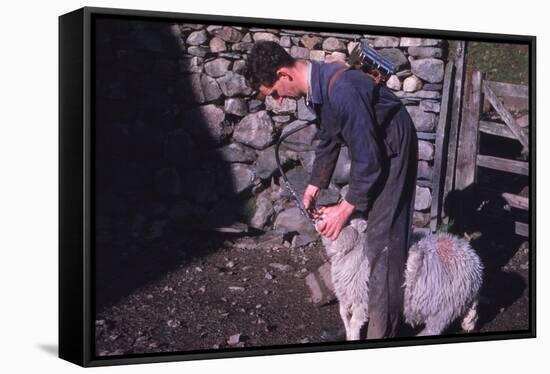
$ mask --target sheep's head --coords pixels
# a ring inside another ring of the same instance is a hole
[[[322,236],[322,242],[325,247],[328,256],[331,257],[335,255],[343,256],[353,249],[358,243],[366,232],[367,228],[367,221],[364,219],[359,217],[357,218],[352,218],[347,226],[344,227],[340,233],[337,239],[333,241],[326,237]]]

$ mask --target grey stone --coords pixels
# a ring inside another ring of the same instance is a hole
[[[289,136],[284,140],[283,144],[289,149],[295,151],[303,151],[312,149],[312,143],[317,133],[317,129],[312,123],[310,125],[299,131]],[[283,131],[281,135],[282,136],[286,134],[307,123],[306,121],[296,120],[284,127]]]
[[[419,140],[418,143],[418,158],[421,160],[425,160],[429,161],[433,160],[434,156],[434,145],[431,143],[427,141]]]
[[[412,75],[404,80],[403,85],[403,91],[408,92],[414,92],[418,91],[423,88],[422,87],[422,81],[414,75]]]
[[[263,32],[253,33],[253,39],[255,42],[262,41],[272,41],[278,43],[279,43],[279,38],[275,35],[271,33]]]
[[[325,61],[325,52],[321,50],[311,50],[310,53],[310,60],[317,61]]]
[[[239,61],[235,61],[233,65],[233,72],[238,73],[236,74],[241,74],[245,71],[246,67],[246,61],[244,60],[237,60]]]
[[[199,30],[204,28],[204,25],[200,24],[192,23],[185,23],[181,25],[183,31],[184,30]]]
[[[239,42],[242,38],[242,33],[236,29],[232,27],[228,26],[226,26],[221,29],[215,31],[216,36],[220,37],[223,40],[227,42],[234,43]]]
[[[203,63],[203,59],[199,57],[195,56],[190,58],[185,58],[179,61],[180,68],[180,72],[187,73],[201,73],[202,71]]]
[[[213,227],[219,227],[230,226],[238,221],[238,217],[239,203],[234,199],[224,199],[215,203],[211,209],[205,214],[204,225],[210,228]],[[227,187],[228,190],[224,190],[220,189],[221,184],[218,182],[218,190],[223,194],[229,194],[230,187],[223,185],[223,187]]]
[[[341,52],[332,52],[331,54],[325,57],[325,61],[330,63],[331,62],[346,62],[346,58],[347,58],[345,54]]]
[[[346,51],[346,47],[345,43],[344,43],[338,39],[333,37],[328,37],[330,38],[325,39],[322,45],[323,50],[331,52],[335,52],[336,51],[341,52],[345,52]]]
[[[223,122],[225,118],[225,115],[224,111],[213,104],[205,105],[189,111],[184,115],[184,123],[190,130],[194,134],[200,137],[208,136],[210,140],[217,144],[223,140],[224,136]]]
[[[296,112],[297,105],[295,99],[285,97],[280,104],[271,96],[267,96],[265,99],[265,104],[267,110],[277,114],[290,114]]]
[[[203,46],[191,46],[187,48],[187,53],[191,55],[201,57],[205,57],[210,51],[209,47]]]
[[[229,173],[231,177],[232,187],[232,192],[239,194],[240,193],[252,187],[255,183],[255,174],[252,167],[244,164],[231,164],[229,169]]]
[[[413,73],[420,78],[430,83],[438,83],[443,80],[444,72],[444,63],[442,60],[431,58],[425,58],[411,61],[411,69]]]
[[[208,37],[208,36],[205,30],[201,30],[199,31],[195,31],[190,34],[186,40],[187,45],[197,46],[202,44],[207,41]]]
[[[163,196],[174,196],[178,195],[181,191],[181,183],[179,175],[175,168],[164,168],[159,170],[155,174],[155,191],[159,194]]]
[[[246,34],[241,40],[241,42],[244,42],[248,43],[253,42],[252,36],[251,33],[246,33]]]
[[[305,246],[315,241],[319,238],[319,235],[315,233],[311,232],[307,232],[296,235],[292,238],[292,242],[291,247],[294,248]]]
[[[426,100],[422,100],[419,105],[420,109],[426,112],[440,113],[440,107],[441,105],[439,101]]]
[[[211,52],[216,53],[223,52],[227,50],[226,42],[222,39],[219,37],[215,37],[210,40],[209,44],[210,50]]]
[[[427,209],[430,208],[432,201],[432,197],[430,189],[423,187],[416,186],[415,209],[415,210],[422,211]]]
[[[381,37],[376,37],[374,40],[374,44],[372,45],[376,48],[397,47],[399,46],[399,41],[401,40],[397,37],[383,36]]]
[[[442,58],[443,56],[443,52],[442,48],[412,46],[408,48],[408,54],[411,56],[418,58]]]
[[[430,220],[430,213],[425,213],[414,211],[413,216],[413,225],[416,227],[425,227],[429,224]]]
[[[226,58],[234,60],[239,60],[243,58],[242,53],[236,52],[221,52],[217,55],[220,57]]]
[[[248,107],[246,102],[245,99],[241,98],[228,98],[225,100],[225,104],[224,109],[227,114],[231,114],[236,115],[241,117],[246,115],[248,112]]]
[[[248,114],[236,125],[233,135],[236,141],[250,146],[257,149],[265,149],[275,141],[273,123],[269,115],[266,111],[260,111],[260,112]]]
[[[232,45],[232,50],[236,52],[242,52],[249,53],[252,49],[254,45],[254,43],[250,42],[240,42]]]
[[[291,47],[291,38],[288,36],[283,36],[281,37],[280,38],[280,45],[283,47],[287,47],[285,48]]]
[[[202,91],[204,96],[204,101],[208,102],[209,101],[213,101],[218,99],[222,94],[222,92],[216,80],[208,75],[202,75],[201,80]]]
[[[316,115],[313,110],[306,106],[305,101],[305,100],[302,96],[301,98],[297,100],[298,119],[300,120],[309,121],[313,121],[316,119]]]
[[[387,80],[386,85],[389,88],[394,91],[397,91],[401,90],[402,84],[402,83],[396,75],[391,75],[389,79]]]
[[[187,227],[190,225],[195,225],[203,219],[207,212],[201,207],[197,205],[191,203],[185,200],[179,200],[174,203],[171,207],[169,215],[169,222],[173,225]]]
[[[259,100],[253,99],[248,102],[248,110],[250,113],[254,113],[260,111],[264,105],[264,102]]]
[[[263,229],[267,225],[274,213],[273,205],[270,199],[269,199],[267,190],[257,196],[256,201],[256,206],[254,214],[250,222],[250,226],[259,229]]]
[[[298,166],[285,173],[291,185],[299,196],[301,197],[305,189],[308,184],[310,177],[306,170],[302,167]],[[282,188],[281,192],[281,196],[291,198],[292,196],[291,192],[288,189],[281,175],[279,179],[279,184]]]
[[[414,38],[405,37],[401,38],[400,46],[403,47],[422,47],[437,46],[441,45],[442,41],[442,40],[437,39],[419,38]]]
[[[407,106],[406,108],[410,115],[417,130],[417,131],[430,132],[434,131],[436,124],[436,115],[432,113],[428,113],[423,111],[417,106]]]
[[[424,90],[429,91],[441,91],[443,87],[443,84],[441,83],[426,83],[423,88]]]
[[[360,39],[362,35],[358,34],[343,33],[327,32],[321,32],[320,35],[324,37],[331,37],[345,39],[352,39],[350,40],[356,39]]]
[[[238,143],[231,143],[227,145],[217,149],[218,153],[223,161],[227,162],[246,163],[252,163],[256,158],[255,152],[247,147],[245,147]]]
[[[300,39],[300,43],[306,48],[310,50],[311,50],[317,47],[317,46],[321,46],[322,41],[324,40],[322,38],[317,36],[303,35]]]
[[[217,201],[218,199],[217,187],[215,174],[210,171],[196,170],[185,174],[186,182],[183,187],[185,195],[192,201],[199,204],[211,203]]]
[[[248,86],[244,77],[229,70],[223,77],[217,79],[217,83],[218,82],[222,91],[225,96],[230,97],[240,95],[249,95],[252,93],[252,89]]]
[[[401,98],[416,99],[418,102],[422,99],[429,99],[436,100],[441,99],[441,93],[436,91],[429,91],[421,90],[411,93],[406,93],[401,91],[395,92],[395,95]]]
[[[310,174],[311,174],[313,164],[315,157],[315,151],[311,150],[313,151],[300,152],[299,156],[300,162],[303,168]]]
[[[192,98],[191,96],[192,101],[196,102],[197,103],[202,103],[206,102],[203,90],[201,78],[201,74],[191,74],[189,81],[185,84],[189,84],[192,94]],[[187,91],[187,89],[184,90]]]
[[[223,58],[219,58],[212,61],[210,61],[204,64],[204,68],[206,73],[212,77],[217,78],[222,76],[226,74],[231,63],[229,60]]]
[[[402,51],[396,48],[385,48],[377,51],[379,54],[385,57],[389,60],[394,64],[395,64],[398,70],[400,70],[406,66],[407,66],[409,62],[406,57]]]
[[[279,213],[276,218],[274,225],[274,229],[284,230],[288,232],[308,233],[314,233],[315,231],[309,220],[305,217],[297,207],[291,207]]]
[[[210,34],[216,34],[214,33],[218,30],[220,30],[224,27],[220,25],[211,25],[206,27],[206,31]]]
[[[163,59],[159,59],[155,61],[153,69],[153,73],[159,75],[173,75],[177,72],[178,68],[178,62],[175,60]]]
[[[306,48],[296,46],[292,46],[290,51],[290,55],[294,58],[299,59],[309,59],[310,55],[310,50]]]
[[[276,116],[273,116],[272,119],[276,124],[277,127],[281,126],[288,123],[290,120],[291,116],[289,115],[280,115]]]
[[[431,181],[433,178],[433,166],[429,165],[429,163],[425,161],[419,161],[418,164],[418,178],[421,179]]]
[[[257,152],[257,158],[255,164],[255,171],[257,176],[263,180],[270,179],[275,172],[278,168],[275,157],[275,147],[273,146],[261,151]],[[280,155],[281,164],[285,164],[287,160],[282,151]]]
[[[166,160],[180,166],[187,167],[191,167],[197,162],[196,149],[192,139],[188,132],[183,129],[177,129],[167,134],[164,144],[164,156]]]

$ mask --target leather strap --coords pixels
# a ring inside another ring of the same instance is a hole
[[[335,72],[331,77],[329,81],[328,88],[328,92],[329,98],[331,93],[332,87],[337,79],[345,72],[351,69],[351,67],[346,67]]]

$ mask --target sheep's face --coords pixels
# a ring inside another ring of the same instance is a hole
[[[329,257],[336,255],[342,256],[346,254],[354,248],[360,238],[360,234],[365,233],[367,228],[367,221],[361,218],[355,218],[350,221],[349,225],[345,226],[340,233],[337,239],[333,241],[323,236],[322,237],[322,242]]]

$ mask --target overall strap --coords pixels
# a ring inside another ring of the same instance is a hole
[[[345,72],[351,69],[351,67],[346,67],[344,68],[339,70],[334,73],[331,77],[329,81],[328,88],[328,95],[330,98],[331,91],[334,84],[337,79]]]

